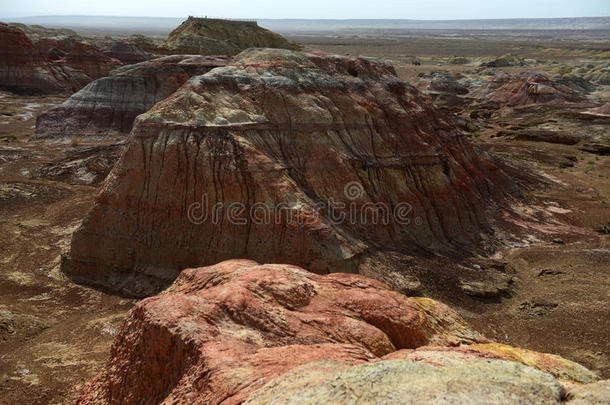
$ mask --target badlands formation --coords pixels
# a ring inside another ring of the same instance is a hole
[[[245,49],[254,47],[265,48],[272,48],[295,49],[299,47],[295,44],[291,43],[278,34],[258,26],[256,21],[236,21],[190,17],[170,33],[162,46],[168,50],[165,52],[188,54],[219,55],[219,54],[234,55]]]
[[[106,136],[116,133],[128,134],[131,129],[136,116],[147,111],[156,103],[168,97],[187,81],[190,77],[203,74],[216,67],[223,66],[228,62],[228,57],[206,57],[194,55],[173,55],[122,67],[114,70],[107,76],[93,82],[74,94],[60,106],[51,109],[39,115],[36,124],[36,138],[59,138],[75,136]]]
[[[252,49],[239,54],[230,65],[190,79],[179,91],[138,117],[124,153],[106,181],[92,209],[80,229],[74,234],[71,249],[63,264],[63,271],[77,281],[134,296],[150,295],[167,286],[186,266],[209,265],[232,258],[249,258],[262,262],[297,264],[319,273],[358,272],[359,264],[374,250],[430,251],[451,254],[480,251],[485,244],[493,244],[486,209],[519,192],[503,170],[477,154],[446,117],[426,101],[414,88],[398,79],[391,65],[362,59],[313,53]],[[239,213],[233,207],[244,207]]]
[[[476,64],[464,56],[445,56],[446,71],[424,56],[412,65],[314,50],[296,51],[301,47],[253,23],[189,17],[165,39],[133,35],[128,38],[84,38],[69,30],[0,24],[0,140],[0,234],[5,248],[0,261],[0,395],[14,403],[145,404],[397,404],[603,404],[609,401],[607,278],[609,222],[606,197],[610,142],[608,128],[607,63],[555,67],[511,54],[480,59]],[[401,50],[401,61],[415,59]]]

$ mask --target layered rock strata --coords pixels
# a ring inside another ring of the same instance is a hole
[[[21,94],[44,94],[68,92],[74,92],[86,84],[91,80],[87,75],[66,65],[60,64],[54,64],[44,55],[35,46],[20,29],[8,27],[6,24],[0,23],[0,89]]]
[[[74,234],[70,253],[64,259],[63,270],[76,280],[133,295],[148,295],[171,282],[183,268],[216,263],[230,258],[248,258],[264,262],[281,262],[304,266],[322,274],[333,271],[356,272],[362,256],[371,250],[430,251],[457,255],[475,251],[490,242],[490,228],[485,211],[508,195],[514,185],[498,167],[478,155],[457,131],[450,120],[428,103],[416,89],[399,80],[390,64],[331,55],[273,50],[250,50],[241,54],[231,65],[191,79],[181,89],[137,119],[124,154],[110,174],[82,227]]]
[[[36,125],[36,138],[58,138],[74,136],[104,136],[127,133],[131,130],[135,117],[151,108],[154,104],[168,97],[191,77],[205,73],[214,68],[226,65],[229,60],[225,57],[207,57],[183,55],[174,55],[115,69],[109,76],[92,82],[60,105],[39,115]]]
[[[190,17],[169,34],[164,46],[174,53],[211,55],[222,54],[234,55],[248,48],[256,47],[273,48],[294,49],[298,47],[278,34],[258,26],[255,21],[235,21],[227,20]]]

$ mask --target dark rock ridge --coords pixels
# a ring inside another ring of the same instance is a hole
[[[296,49],[297,45],[291,43],[278,34],[258,26],[255,21],[235,21],[218,19],[198,18],[190,17],[169,34],[164,46],[174,53],[211,55],[222,54],[234,55],[245,49],[254,47]]]
[[[78,404],[241,404],[343,403],[352,404],[440,403],[444,404],[463,403],[486,404],[559,403],[566,394],[560,381],[589,384],[598,380],[596,375],[582,366],[559,357],[493,343],[470,328],[458,314],[442,303],[425,298],[407,297],[376,281],[352,274],[317,275],[295,266],[276,264],[260,265],[254,261],[234,260],[209,267],[185,270],[171,287],[161,295],[143,300],[131,310],[114,342],[108,363],[80,397]],[[600,394],[599,385],[593,384],[576,391],[574,397]]]
[[[108,177],[95,204],[80,229],[73,236],[71,250],[63,262],[64,271],[78,281],[101,286],[132,295],[147,295],[172,281],[183,268],[209,264],[232,258],[247,258],[268,262],[276,261],[305,266],[316,272],[357,271],[360,259],[369,250],[431,251],[457,255],[478,251],[492,241],[486,210],[505,198],[515,186],[499,168],[477,154],[444,114],[435,109],[416,89],[399,80],[390,64],[325,54],[253,49],[240,54],[232,64],[193,78],[178,91],[137,119],[123,155]]]
[[[20,29],[10,27],[0,22],[0,89],[23,94],[45,94],[77,91],[91,80],[87,75],[64,64],[55,64],[42,54]]]
[[[136,116],[148,110],[156,103],[168,97],[192,76],[203,74],[216,67],[228,64],[228,57],[209,57],[182,55],[164,57],[115,69],[109,76],[94,81],[72,96],[62,104],[39,115],[36,124],[36,138],[60,138],[70,136],[106,136],[116,133],[128,133],[131,129]]]
[[[128,39],[120,39],[114,40],[114,39],[101,45],[101,49],[104,54],[110,57],[120,60],[123,64],[128,65],[135,64],[156,58],[160,55],[155,55],[154,53],[148,52],[142,49],[134,42]]]

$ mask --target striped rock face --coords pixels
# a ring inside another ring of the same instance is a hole
[[[300,265],[319,273],[357,271],[358,265],[368,252],[383,250],[456,254],[480,250],[492,240],[486,211],[502,201],[516,188],[504,173],[492,163],[479,156],[446,117],[425,100],[417,90],[398,79],[390,64],[332,55],[253,48],[239,55],[231,64],[190,79],[183,87],[137,119],[123,156],[111,172],[83,226],[74,234],[70,253],[64,259],[63,270],[75,280],[138,296],[150,294],[169,284],[183,268],[213,264],[226,259],[240,258]]]
[[[0,89],[6,90],[20,94],[46,94],[74,92],[92,80],[86,74],[63,63],[56,64],[51,62],[50,58],[39,50],[19,28],[12,28],[0,22]]]
[[[114,69],[108,77],[103,77],[91,83],[73,95],[62,104],[39,115],[36,125],[36,138],[60,138],[73,136],[90,137],[104,137],[118,133],[126,135],[130,131],[137,116],[147,111],[156,103],[171,95],[192,76],[204,74],[214,68],[226,65],[229,61],[228,57],[207,57],[187,55],[173,55]]]

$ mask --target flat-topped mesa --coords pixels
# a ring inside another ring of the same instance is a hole
[[[109,76],[94,81],[72,96],[62,104],[39,115],[36,124],[36,138],[61,138],[73,136],[102,137],[118,133],[127,134],[131,129],[136,116],[150,109],[153,105],[169,96],[191,77],[205,73],[214,68],[226,65],[230,59],[224,56],[208,57],[188,55],[174,55],[115,69]]]
[[[20,29],[10,27],[0,22],[0,89],[23,94],[47,94],[67,92],[74,92],[92,80],[86,75],[63,64],[52,64],[36,47]]]
[[[206,55],[225,54],[234,55],[248,48],[255,47],[293,49],[297,50],[298,46],[288,41],[280,35],[269,30],[259,27],[255,21],[237,21],[218,19],[190,17],[170,33],[164,45],[174,53],[202,54]]]
[[[482,250],[490,232],[485,210],[504,198],[514,185],[498,167],[479,156],[456,130],[450,120],[428,103],[417,90],[398,79],[391,65],[369,60],[314,53],[297,53],[284,50],[254,49],[241,53],[232,64],[191,79],[181,89],[136,119],[126,150],[107,179],[93,207],[80,229],[73,235],[71,251],[64,259],[63,270],[76,280],[133,295],[146,295],[170,283],[182,268],[215,263],[229,258],[248,258],[263,262],[281,262],[305,266],[318,273],[358,271],[359,261],[367,251],[382,249],[417,252],[422,249],[450,254],[462,254]]]
[[[487,102],[495,103],[500,106],[521,106],[537,104],[552,105],[563,105],[587,102],[583,96],[564,84],[552,80],[541,74],[524,73],[508,80],[505,76],[500,77],[496,83],[500,84],[499,88],[494,80],[488,86],[491,91],[486,98]]]

